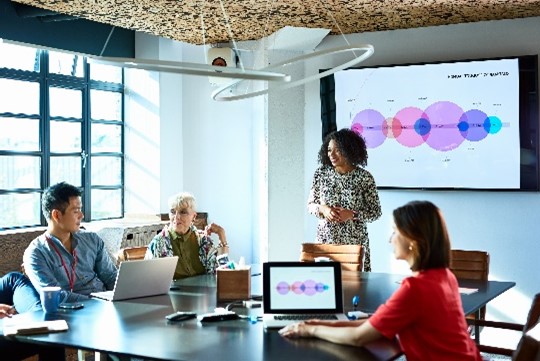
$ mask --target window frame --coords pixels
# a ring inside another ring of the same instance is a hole
[[[124,142],[125,126],[125,98],[124,71],[122,70],[121,84],[91,79],[91,67],[86,58],[78,55],[79,61],[83,61],[83,77],[49,73],[49,51],[36,48],[36,62],[39,62],[39,71],[0,68],[0,78],[39,83],[39,114],[23,114],[4,112],[0,112],[0,117],[7,117],[17,119],[39,119],[39,141],[38,150],[28,151],[23,151],[0,149],[0,155],[15,156],[30,156],[39,157],[41,162],[40,179],[40,188],[22,188],[0,189],[0,195],[38,193],[40,199],[43,190],[50,186],[50,158],[60,154],[64,156],[81,156],[81,163],[86,154],[86,165],[81,164],[81,182],[84,221],[88,222],[97,220],[121,218],[125,212],[124,174],[125,170]],[[51,121],[72,122],[79,122],[81,126],[81,152],[51,152]],[[51,87],[80,90],[82,99],[81,118],[56,116],[50,116],[50,102],[49,91]],[[91,90],[109,91],[121,94],[121,106],[120,119],[91,119]],[[120,126],[120,150],[116,152],[92,152],[91,141],[92,124],[100,123]],[[119,184],[109,185],[94,185],[91,178],[92,156],[106,156],[119,158],[120,162]],[[102,218],[93,218],[91,209],[92,191],[97,190],[120,190],[120,215]],[[10,225],[1,229],[9,229],[26,228],[47,225],[46,220],[40,210],[40,224]],[[77,57],[73,54],[74,62]]]

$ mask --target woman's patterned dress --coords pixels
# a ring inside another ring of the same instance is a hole
[[[308,200],[308,212],[320,218],[317,229],[317,242],[332,244],[362,244],[364,251],[364,271],[371,271],[369,242],[366,223],[376,221],[381,215],[381,208],[378,194],[373,176],[366,170],[359,167],[345,174],[339,174],[332,166],[321,166],[315,172]],[[328,222],[319,212],[319,208],[322,204],[335,207],[337,206],[357,212],[356,219],[341,223]]]

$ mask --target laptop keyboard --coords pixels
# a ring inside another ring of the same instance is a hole
[[[337,320],[338,318],[333,314],[292,314],[290,315],[275,315],[274,318],[275,320],[296,321],[302,321],[311,319],[330,320]]]

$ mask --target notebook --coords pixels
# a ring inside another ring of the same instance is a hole
[[[91,297],[103,299],[109,301],[116,301],[158,295],[168,293],[171,284],[178,259],[178,256],[143,260],[124,261],[120,265],[118,271],[114,289],[111,291],[95,292],[90,294]]]
[[[349,320],[343,312],[343,296],[341,276],[341,265],[337,262],[269,262],[263,264],[263,324],[265,328],[281,328],[292,323],[314,318],[322,319]]]

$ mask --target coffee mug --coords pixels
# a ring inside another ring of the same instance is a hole
[[[60,302],[61,288],[56,286],[51,286],[49,287],[43,287],[41,291],[41,300],[42,308],[45,313],[53,313],[57,312]]]

